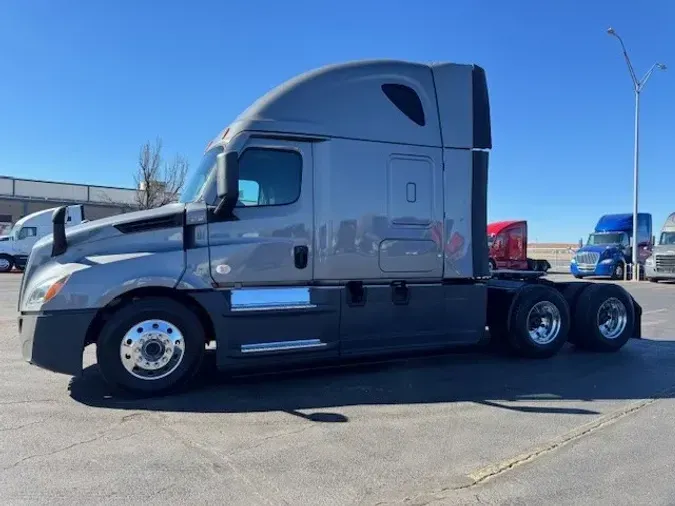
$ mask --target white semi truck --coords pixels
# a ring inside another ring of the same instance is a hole
[[[675,213],[670,213],[661,229],[658,243],[654,245],[650,256],[645,260],[645,276],[650,282],[669,281],[675,280]]]
[[[10,271],[14,268],[21,270],[25,267],[27,259],[35,243],[41,238],[52,233],[53,229],[52,218],[53,213],[58,207],[39,211],[28,215],[18,220],[7,235],[0,238],[0,273],[5,273]],[[66,207],[65,227],[80,224],[84,218],[83,205],[72,205]]]
[[[228,372],[265,366],[286,367],[415,350],[439,349],[482,342],[487,337],[513,354],[535,358],[552,357],[568,340],[581,347],[608,352],[619,350],[632,337],[640,337],[641,307],[618,285],[581,282],[554,283],[522,271],[502,271],[493,278],[488,267],[487,222],[488,151],[492,146],[489,100],[484,70],[477,66],[447,63],[430,65],[399,61],[360,61],[323,67],[294,78],[262,96],[211,141],[179,204],[97,220],[65,231],[63,209],[53,214],[53,234],[34,245],[23,279],[18,301],[21,345],[26,361],[69,376],[81,374],[83,347],[95,343],[99,370],[112,387],[140,394],[156,394],[178,388],[196,374],[207,344],[215,342],[217,367]]]

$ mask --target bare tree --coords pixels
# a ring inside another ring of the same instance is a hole
[[[187,159],[181,155],[177,154],[170,163],[164,161],[162,155],[162,140],[158,136],[153,146],[148,141],[140,148],[137,168],[134,177],[135,185],[138,190],[136,194],[136,207],[140,209],[150,209],[162,206],[169,203],[177,201],[184,184],[189,167]]]

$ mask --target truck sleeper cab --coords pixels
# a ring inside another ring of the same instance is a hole
[[[675,280],[675,213],[671,213],[667,218],[660,232],[658,243],[653,248],[652,255],[645,260],[645,276],[649,281],[654,282],[665,280]]]
[[[608,277],[616,280],[624,278],[626,267],[632,263],[632,249],[633,215],[628,213],[602,215],[596,225],[586,244],[577,251],[571,260],[570,271],[578,279],[589,276]],[[647,213],[638,213],[638,233],[637,257],[638,263],[642,268],[647,258],[651,255],[652,237],[652,215]]]
[[[210,142],[179,204],[102,219],[65,230],[63,210],[54,212],[53,235],[36,243],[22,281],[19,297],[21,347],[27,361],[44,368],[74,376],[81,372],[83,347],[95,343],[100,373],[115,389],[150,395],[178,388],[196,374],[207,342],[216,342],[216,366],[225,371],[304,364],[393,352],[433,349],[483,342],[487,323],[492,342],[527,357],[551,357],[569,339],[579,346],[612,352],[640,333],[640,307],[622,287],[581,283],[555,284],[540,280],[490,279],[486,236],[488,151],[492,143],[486,78],[480,66],[447,63],[431,65],[389,60],[352,62],[324,67],[295,77],[261,97]]]

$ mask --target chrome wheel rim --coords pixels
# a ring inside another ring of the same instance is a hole
[[[0,271],[4,271],[9,270],[10,264],[10,262],[6,259],[2,258],[4,259],[0,259]]]
[[[120,359],[127,372],[138,379],[152,381],[166,377],[174,372],[179,367],[183,360],[185,352],[185,345],[182,333],[176,326],[163,320],[145,320],[135,325],[126,332],[120,345]]]
[[[620,265],[618,265],[615,271],[615,275],[620,278],[623,277],[623,267]]]
[[[560,312],[554,304],[548,301],[540,301],[533,306],[529,312],[527,320],[528,324],[528,332],[532,341],[539,345],[545,345],[554,341],[559,334],[562,322]]]
[[[614,339],[621,335],[625,329],[628,321],[628,313],[626,307],[622,301],[616,298],[612,297],[603,302],[599,308],[597,314],[597,322],[598,328],[603,336],[608,339]]]

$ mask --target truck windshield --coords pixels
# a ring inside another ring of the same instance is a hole
[[[190,177],[181,195],[180,202],[185,203],[194,202],[202,199],[205,190],[211,174],[215,171],[216,157],[224,149],[220,146],[206,152],[202,160],[197,168]]]
[[[18,226],[14,224],[7,234],[7,237],[11,238],[11,240],[17,240],[20,227],[16,227]]]
[[[662,245],[675,245],[675,232],[662,232],[660,238],[659,244]]]
[[[627,245],[629,241],[626,233],[620,232],[614,233],[599,233],[591,234],[588,240],[587,245],[609,245],[616,244]]]

